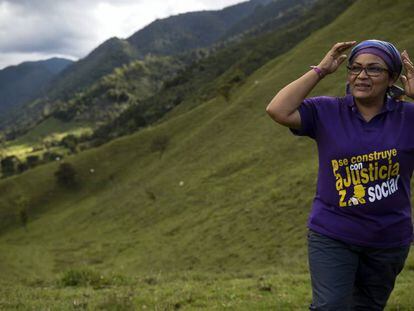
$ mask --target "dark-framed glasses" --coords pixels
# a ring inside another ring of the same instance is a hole
[[[358,65],[350,65],[352,66],[347,66],[348,72],[349,74],[354,75],[358,75],[364,70],[367,75],[371,77],[376,77],[380,76],[383,72],[388,71],[386,72],[390,71],[388,69],[377,66],[373,66],[365,67]]]

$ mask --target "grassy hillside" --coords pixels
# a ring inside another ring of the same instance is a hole
[[[358,1],[328,26],[312,35],[286,54],[271,61],[248,77],[243,85],[233,91],[230,102],[216,98],[183,113],[172,113],[153,126],[66,159],[78,172],[79,188],[69,190],[56,185],[53,175],[59,163],[42,166],[0,182],[0,215],[2,231],[0,237],[0,269],[2,276],[1,296],[9,295],[7,300],[0,300],[3,308],[46,307],[54,306],[62,310],[69,310],[80,305],[91,310],[111,306],[133,309],[132,305],[168,310],[205,308],[218,310],[228,307],[237,310],[290,310],[305,309],[310,297],[306,250],[306,222],[316,185],[317,167],[316,146],[310,139],[295,137],[285,128],[274,123],[265,113],[265,108],[276,92],[284,85],[308,70],[309,66],[318,62],[335,42],[373,38],[389,40],[414,55],[414,43],[409,39],[414,27],[410,21],[414,5],[406,1],[365,1]],[[410,310],[414,305],[412,294],[414,271],[414,253],[411,252],[390,300],[388,310]],[[312,94],[342,95],[345,89],[345,71],[343,67],[339,72],[324,79]],[[162,139],[167,143],[165,152],[156,151],[153,142]],[[25,230],[21,225],[21,210],[26,210],[29,219]],[[78,286],[88,282],[92,287]],[[62,285],[79,284],[73,288]]]

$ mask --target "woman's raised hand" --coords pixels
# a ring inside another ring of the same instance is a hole
[[[341,64],[347,57],[347,55],[342,53],[345,51],[356,44],[356,41],[351,41],[347,42],[340,42],[335,44],[328,52],[322,60],[317,67],[321,70],[324,75],[332,73],[336,71],[337,69]]]
[[[408,54],[406,50],[404,50],[401,54],[401,56],[404,68],[405,75],[401,75],[401,81],[404,87],[405,93],[408,96],[413,99],[414,99],[414,66],[411,60],[410,59]]]

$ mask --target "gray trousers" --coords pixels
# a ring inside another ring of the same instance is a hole
[[[348,310],[383,310],[394,287],[396,278],[403,268],[411,246],[391,248],[377,248],[357,246],[334,239],[309,229],[308,234],[308,256],[312,287],[312,302],[308,310],[333,310],[337,311]]]

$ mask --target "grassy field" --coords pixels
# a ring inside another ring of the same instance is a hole
[[[76,170],[78,187],[70,189],[57,185],[54,174],[60,163],[52,163],[37,167],[20,175],[0,181],[0,269],[1,273],[0,310],[71,310],[76,309],[129,310],[220,309],[241,310],[305,310],[310,301],[311,292],[307,267],[306,222],[315,190],[317,173],[317,149],[310,139],[293,136],[288,129],[274,123],[265,112],[267,104],[281,87],[308,70],[309,66],[318,62],[334,42],[375,38],[389,40],[414,55],[414,42],[410,38],[413,28],[411,21],[414,4],[408,1],[365,1],[359,1],[326,28],[316,32],[288,53],[270,62],[257,71],[239,88],[232,93],[230,101],[216,98],[192,109],[185,109],[186,102],[175,112],[152,126],[99,147],[65,158]],[[413,310],[414,256],[412,251],[390,299],[387,310]],[[345,71],[343,67],[339,72],[324,79],[312,94],[343,95],[345,90]],[[153,149],[153,143],[162,136],[169,142],[164,153]],[[25,228],[18,213],[27,210],[28,220]]]
[[[308,273],[287,273],[279,271],[246,272],[239,274],[221,274],[184,272],[171,274],[160,272],[156,274],[131,277],[116,275],[103,275],[97,274],[98,277],[83,278],[69,277],[75,275],[75,271],[71,270],[72,274],[68,273],[55,280],[50,281],[36,280],[17,285],[1,284],[0,295],[0,309],[6,310],[129,310],[234,310],[307,310],[311,298],[310,289],[310,281]],[[412,295],[412,280],[414,273],[411,269],[405,269],[397,280],[397,284],[389,300],[385,311],[412,310],[414,299]],[[90,276],[97,273],[87,270],[83,273]],[[69,281],[76,281],[80,282],[75,285],[70,285]]]
[[[65,136],[71,134],[79,137],[83,134],[91,134],[92,130],[90,125],[84,122],[63,122],[55,118],[51,117],[39,124],[26,134],[14,140],[6,142],[2,148],[2,152],[3,156],[14,155],[21,159],[25,159],[29,155],[35,155],[40,153],[32,150],[44,148],[44,143],[56,142],[60,141]],[[52,148],[51,151],[60,151],[59,148]],[[42,153],[46,150],[42,149]]]

